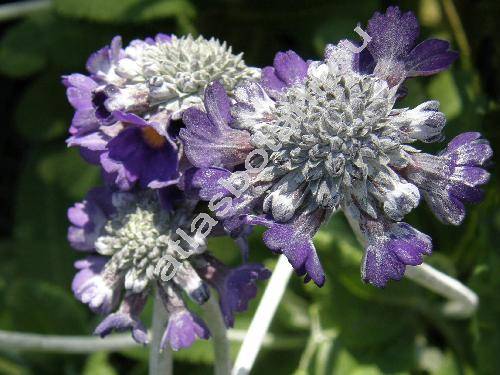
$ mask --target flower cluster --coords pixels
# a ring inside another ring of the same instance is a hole
[[[321,286],[326,279],[312,240],[319,227],[336,211],[341,210],[358,226],[365,238],[366,246],[361,271],[363,280],[381,288],[391,279],[401,280],[408,265],[419,265],[432,249],[430,237],[404,222],[404,217],[424,199],[441,222],[458,225],[465,216],[464,203],[478,202],[483,195],[479,186],[487,182],[490,174],[483,168],[492,155],[492,149],[479,133],[465,133],[454,138],[438,156],[419,151],[418,143],[442,142],[446,119],[436,100],[427,101],[413,108],[397,108],[398,101],[404,93],[403,84],[407,78],[437,73],[449,67],[458,54],[449,50],[449,43],[435,38],[416,44],[420,28],[412,12],[403,13],[396,7],[389,7],[385,14],[376,13],[368,23],[367,31],[371,39],[362,52],[353,52],[346,40],[326,47],[324,59],[317,61],[305,61],[293,51],[279,52],[275,57],[273,65],[262,69],[260,80],[245,80],[238,84],[229,98],[220,85],[216,95],[206,98],[205,112],[195,109],[185,113],[183,118],[186,128],[181,130],[180,137],[186,145],[186,156],[197,169],[191,180],[191,188],[198,189],[201,199],[212,200],[229,196],[233,198],[231,209],[215,211],[230,234],[253,225],[265,225],[264,241],[272,252],[284,254],[299,274]],[[246,161],[247,173],[233,165]],[[226,189],[214,188],[222,180]],[[243,149],[250,150],[246,156],[240,154]]]
[[[363,51],[354,53],[344,41],[326,46],[323,60],[306,61],[293,51],[278,52],[271,67],[250,68],[224,44],[215,40],[159,34],[154,39],[136,40],[123,49],[119,37],[91,56],[87,64],[89,75],[75,74],[64,77],[69,101],[76,108],[67,145],[78,147],[84,160],[100,166],[106,186],[91,190],[84,201],[69,209],[70,226],[68,237],[72,247],[89,255],[76,263],[78,271],[73,283],[74,295],[96,312],[108,315],[95,330],[103,336],[114,330],[130,329],[135,340],[144,344],[148,337],[139,317],[151,289],[157,289],[170,318],[161,344],[176,349],[190,345],[197,338],[210,336],[204,322],[186,307],[182,292],[201,305],[209,298],[209,286],[217,291],[226,326],[234,325],[234,313],[244,311],[257,292],[256,281],[268,278],[270,272],[258,264],[245,263],[235,268],[227,267],[208,252],[206,238],[213,229],[212,235],[228,235],[237,241],[247,259],[246,238],[256,224],[267,227],[263,240],[272,252],[285,255],[298,274],[320,286],[325,282],[325,275],[312,241],[317,230],[340,209],[358,226],[367,241],[361,270],[363,280],[381,288],[391,279],[402,279],[407,265],[419,265],[432,249],[430,237],[404,222],[404,217],[424,199],[441,222],[458,225],[465,216],[464,203],[477,202],[483,197],[480,187],[490,178],[484,167],[493,154],[488,142],[475,132],[458,135],[436,156],[418,150],[418,143],[441,142],[446,121],[437,101],[429,100],[413,108],[398,108],[398,101],[405,93],[405,79],[434,74],[446,69],[458,57],[444,40],[429,39],[417,44],[419,26],[414,15],[390,6],[384,14],[376,13],[368,23],[367,32],[371,39]],[[180,266],[171,278],[165,278],[167,264]]]
[[[77,270],[72,286],[75,296],[93,311],[106,316],[94,331],[103,337],[114,331],[130,330],[135,341],[144,344],[148,342],[147,330],[139,319],[151,290],[157,290],[169,318],[161,343],[162,349],[169,345],[175,350],[189,346],[198,338],[208,339],[210,333],[204,322],[186,306],[185,295],[198,304],[206,303],[210,295],[209,285],[217,291],[224,320],[228,328],[234,324],[234,314],[245,310],[257,291],[256,283],[269,277],[271,273],[260,264],[248,263],[232,268],[217,260],[207,249],[207,236],[216,222],[207,215],[200,217],[197,197],[189,197],[181,190],[183,173],[191,167],[183,155],[183,145],[178,138],[176,122],[188,108],[201,107],[206,85],[216,78],[230,92],[241,79],[256,79],[260,70],[245,66],[241,55],[232,54],[231,49],[215,40],[159,34],[154,39],[134,40],[123,50],[120,37],[114,38],[110,45],[93,54],[86,65],[90,75],[72,74],[63,78],[69,101],[75,110],[67,145],[78,148],[86,161],[100,166],[106,185],[89,191],[84,201],[77,203],[67,211],[70,224],[67,238],[74,249],[87,253],[85,258],[74,263]],[[213,235],[221,235],[214,227]]]

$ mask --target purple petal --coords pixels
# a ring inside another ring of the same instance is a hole
[[[461,166],[483,166],[492,156],[493,152],[489,142],[481,137],[479,133],[473,132],[460,134],[456,137],[448,144],[447,148],[444,152],[444,154],[452,158],[455,164]]]
[[[80,148],[92,151],[102,151],[106,150],[110,137],[98,130],[88,132],[80,132],[69,138],[66,141],[69,147],[80,147]]]
[[[178,156],[177,151],[171,147],[169,143],[167,143],[161,150],[148,150],[145,156],[145,163],[141,174],[140,181],[142,187],[148,187],[154,189],[158,189],[173,185],[177,183],[179,178],[178,165]]]
[[[400,280],[404,277],[405,265],[401,262],[400,262],[396,255],[390,251],[384,246],[371,245],[366,248],[362,269],[362,280],[380,288],[385,287],[387,283],[390,279],[396,280]]]
[[[456,199],[463,201],[467,203],[478,203],[482,201],[484,197],[484,191],[480,188],[468,186],[461,183],[451,185],[448,189],[448,193]]]
[[[453,173],[452,180],[459,182],[465,185],[473,187],[479,185],[483,185],[489,181],[490,174],[484,169],[479,167],[464,166],[462,167],[456,167]]]
[[[87,61],[86,67],[89,72],[93,74],[97,74],[100,72],[106,73],[110,70],[113,63],[116,63],[123,53],[121,47],[121,36],[115,36],[112,40],[110,46],[106,46],[91,55]]]
[[[68,218],[71,224],[68,230],[68,240],[74,249],[84,251],[92,251],[96,240],[101,233],[108,217],[114,210],[111,203],[111,194],[106,188],[93,188],[87,195],[85,200],[81,203],[77,203],[68,209]]]
[[[131,328],[134,323],[133,319],[129,315],[122,313],[114,313],[107,316],[95,329],[93,333],[100,336],[103,338],[108,335],[114,330],[121,332]]]
[[[108,152],[104,152],[100,157],[100,162],[103,168],[103,177],[105,181],[108,186],[115,186],[121,190],[130,190],[134,185],[139,178],[137,175],[133,174],[126,168],[122,162],[111,159]]]
[[[72,75],[64,77],[64,84],[68,87],[66,92],[67,94],[68,100],[72,106],[76,109],[88,109],[92,108],[92,94],[93,90],[97,87],[97,83],[91,78],[81,74],[72,74]]]
[[[124,130],[108,143],[109,155],[109,159],[121,162],[129,175],[138,179],[142,187],[161,188],[177,182],[178,174],[178,157],[177,152],[168,141],[159,148],[150,147],[144,139],[141,129],[136,127],[129,127]]]
[[[194,314],[186,310],[181,310],[169,316],[168,324],[161,341],[161,347],[165,349],[168,343],[174,351],[176,351],[182,348],[186,348],[191,346],[197,338],[208,339],[210,336],[210,332],[202,320]]]
[[[385,14],[375,13],[368,23],[367,32],[372,38],[367,47],[376,61],[384,59],[398,60],[407,56],[415,44],[419,34],[419,26],[415,15],[411,12],[402,13],[398,7],[388,7]]]
[[[447,69],[458,57],[458,52],[448,50],[450,46],[449,42],[437,39],[428,39],[417,45],[408,55],[405,59],[405,65],[408,77],[423,76],[431,75]]]
[[[128,113],[123,111],[117,110],[116,110],[112,112],[113,117],[118,121],[124,122],[124,123],[136,125],[140,127],[144,127],[149,125],[148,124],[143,118],[132,113]]]
[[[118,311],[107,316],[95,329],[94,334],[100,335],[102,338],[114,331],[120,332],[128,330],[132,331],[132,336],[135,341],[141,344],[148,344],[148,339],[147,330],[139,319],[138,317],[142,311],[147,300],[147,294],[127,294],[122,303]]]
[[[279,97],[280,94],[284,91],[287,86],[286,83],[277,76],[276,71],[274,67],[264,67],[261,72],[261,83],[262,87],[266,90],[269,96],[275,99]]]
[[[113,282],[106,279],[102,276],[101,272],[107,262],[107,257],[91,256],[82,261],[75,262],[75,267],[80,270],[75,276],[72,283],[72,289],[77,299],[84,303],[88,304],[92,311],[105,314],[110,312],[116,301],[116,297],[114,289]]]
[[[481,134],[478,132],[465,132],[458,135],[449,142],[447,146],[447,151],[450,152],[457,149],[459,147],[475,140],[481,138]]]
[[[208,85],[205,91],[204,104],[210,121],[219,129],[227,127],[231,120],[230,107],[230,103],[229,98],[222,84],[218,81],[214,81]]]
[[[235,129],[229,127],[222,116],[229,116],[229,107],[227,107],[227,113],[218,117],[213,113],[211,117],[198,109],[190,108],[184,112],[183,118],[186,128],[180,130],[180,138],[184,141],[186,155],[191,163],[197,167],[231,167],[242,163],[245,159],[247,155],[253,148],[250,143],[250,136],[248,132]],[[211,111],[214,112],[215,103],[211,103],[212,107]],[[211,119],[216,119],[216,122],[212,122]]]
[[[87,131],[92,130],[98,128],[100,124],[98,120],[95,115],[95,108],[86,108],[84,109],[77,109],[74,114],[69,131],[72,136],[80,132],[78,131]]]
[[[271,276],[271,272],[259,264],[245,264],[236,268],[230,270],[228,274],[224,279],[223,286],[219,286],[218,290],[219,292],[221,309],[223,313],[226,326],[231,327],[234,325],[234,312],[242,312],[247,310],[249,301],[257,296],[257,288],[256,283],[260,280],[266,280]]]
[[[305,78],[307,74],[308,67],[306,62],[297,54],[293,51],[290,50],[286,52],[278,52],[275,57],[273,65],[276,71],[276,75],[288,86],[292,85],[298,82],[302,82]]]
[[[456,196],[450,195],[446,190],[443,192],[424,192],[424,197],[428,205],[439,220],[447,224],[459,225],[465,217],[466,212],[463,203]]]
[[[201,168],[196,171],[193,175],[191,181],[187,183],[193,188],[200,189],[198,193],[201,199],[208,201],[215,197],[216,195],[220,195],[222,197],[230,195],[230,192],[226,188],[221,185],[219,181],[222,179],[226,179],[231,176],[231,172],[225,169],[219,168]]]
[[[316,214],[309,216],[305,214],[301,215],[291,220],[290,224],[282,224],[274,222],[272,220],[251,216],[247,217],[247,223],[253,225],[263,225],[269,228],[264,234],[263,239],[267,247],[274,252],[284,254],[297,273],[297,274],[302,275],[306,274],[310,278],[320,287],[325,283],[325,275],[316,253],[316,250],[312,241],[312,237],[319,226],[317,222]]]
[[[362,268],[362,279],[366,282],[378,287],[384,287],[390,279],[399,280],[404,276],[406,265],[420,265],[423,261],[423,255],[431,254],[432,246],[430,237],[418,231],[405,223],[399,222],[392,223],[378,222],[367,220],[362,227],[363,232],[367,238],[367,247],[365,251]]]

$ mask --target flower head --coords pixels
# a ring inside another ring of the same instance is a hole
[[[70,130],[69,146],[78,147],[86,160],[92,163],[101,164],[107,181],[123,190],[128,190],[138,183],[141,187],[160,188],[177,183],[179,176],[179,161],[181,157],[175,132],[170,121],[179,119],[186,108],[201,105],[205,85],[218,78],[229,91],[242,79],[256,78],[259,70],[245,66],[241,55],[234,55],[226,44],[213,39],[169,36],[159,33],[154,39],[134,40],[126,48],[122,48],[120,37],[114,38],[110,46],[102,49],[90,57],[86,67],[91,75],[74,74],[64,77],[63,82],[67,88],[68,99],[76,111]]]
[[[206,232],[199,229],[211,224],[213,219],[196,219],[193,212],[194,205],[192,201],[172,202],[166,209],[163,201],[174,195],[161,189],[126,192],[113,192],[99,187],[89,192],[84,202],[77,204],[68,211],[72,224],[69,231],[70,242],[78,250],[91,253],[86,259],[76,262],[75,266],[79,270],[74,279],[72,288],[76,297],[96,312],[107,315],[94,332],[103,337],[114,331],[130,330],[134,339],[141,343],[147,343],[147,333],[139,318],[151,289],[158,288],[165,307],[170,314],[170,322],[164,337],[174,349],[190,345],[195,337],[208,338],[208,332],[199,318],[189,311],[180,293],[183,292],[196,303],[204,304],[210,296],[208,287],[196,268],[206,254]],[[229,292],[224,289],[218,289],[222,301]],[[259,268],[259,275],[266,273],[265,268]],[[217,262],[219,269],[226,269],[222,263]],[[255,285],[251,284],[249,294],[253,293]],[[236,311],[243,311],[243,305],[239,305]],[[192,229],[193,223],[197,224],[196,230]],[[241,271],[245,276],[248,271]]]
[[[196,163],[193,156],[202,150],[197,144],[202,141],[198,133],[201,122],[185,116],[186,130],[180,137],[193,148],[187,155],[200,169],[193,174],[192,185],[202,199],[214,200],[229,196],[233,197],[231,207],[215,211],[230,224],[268,226],[263,240],[272,251],[284,254],[299,274],[319,285],[324,284],[324,274],[311,238],[333,212],[341,209],[357,222],[366,238],[367,245],[362,271],[364,280],[377,286],[384,286],[389,279],[399,279],[403,276],[406,265],[418,265],[431,250],[430,238],[403,222],[404,216],[418,206],[422,195],[443,221],[458,225],[464,214],[463,201],[477,201],[481,193],[476,186],[486,182],[488,174],[482,167],[491,156],[491,147],[477,134],[458,136],[439,157],[419,152],[416,143],[442,141],[445,119],[437,101],[427,101],[414,108],[397,108],[398,90],[402,82],[377,72],[366,74],[357,68],[358,57],[341,43],[327,46],[326,61],[307,62],[291,51],[277,54],[273,67],[263,68],[261,82],[243,81],[234,90],[234,101],[224,123],[215,125],[213,110],[220,110],[221,106],[211,104],[203,123],[204,139],[209,141],[217,128],[217,143],[212,143],[216,153],[226,152],[236,146],[233,134],[238,134],[237,139],[248,139],[253,148],[245,160],[246,172],[227,163]],[[398,61],[412,48],[417,35],[415,30],[403,33],[401,50],[394,46],[393,23],[399,20],[399,10],[390,8],[388,12],[388,26],[377,29],[372,21],[373,44],[370,51],[384,51]],[[447,59],[436,71],[448,66],[455,54],[446,52]],[[223,94],[209,100],[220,102],[228,101]],[[381,64],[385,53],[380,52]]]

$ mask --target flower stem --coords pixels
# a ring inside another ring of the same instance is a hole
[[[212,295],[207,302],[203,305],[206,321],[212,335],[215,358],[215,375],[229,375],[231,370],[230,347],[225,324],[217,301],[212,292]]]
[[[457,43],[460,50],[460,60],[466,70],[470,70],[472,66],[471,57],[471,50],[469,42],[458,12],[453,1],[454,0],[442,0],[442,4],[446,15],[450,24]]]
[[[418,266],[407,266],[405,276],[422,286],[449,300],[443,307],[442,310],[445,315],[455,318],[467,318],[473,315],[478,306],[479,299],[476,293],[457,280],[449,276],[425,263]],[[352,228],[354,233],[360,244],[364,245],[365,241],[363,236],[357,223],[349,214],[345,213],[347,219]]]
[[[39,352],[74,353],[89,353],[99,351],[121,350],[137,347],[139,346],[131,337],[130,333],[113,335],[103,339],[99,337],[85,336],[70,336],[48,335],[19,332],[12,332],[0,331],[0,349],[19,350]]]
[[[406,269],[406,276],[418,284],[450,300],[444,304],[442,310],[445,315],[456,318],[467,318],[473,315],[477,309],[479,301],[477,294],[473,291],[457,280],[441,272],[427,264],[424,263],[416,267],[410,266]]]
[[[169,375],[173,373],[173,363],[172,352],[169,347],[162,351],[160,345],[163,333],[166,326],[168,317],[159,295],[158,292],[155,293],[152,322],[152,340],[150,345],[149,366],[149,375]]]
[[[50,8],[52,5],[52,0],[33,0],[31,1],[21,1],[0,5],[0,21],[6,21],[24,16],[33,13],[33,12]]]
[[[116,334],[111,335],[103,339],[99,337],[85,336],[72,336],[52,335],[0,330],[0,349],[6,349],[18,351],[23,351],[83,354],[101,351],[117,351],[141,347],[131,337],[130,333]],[[281,349],[293,349],[302,347],[306,343],[306,338],[300,335],[296,335],[276,336],[271,334],[267,334],[264,339],[263,346]],[[242,343],[247,331],[233,329],[228,331],[228,337],[231,342]]]
[[[293,269],[284,255],[281,255],[270,279],[266,289],[251,323],[239,352],[232,373],[234,375],[248,375],[252,368],[258,353],[263,344],[263,340],[268,330],[292,273]]]

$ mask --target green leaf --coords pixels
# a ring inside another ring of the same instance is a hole
[[[45,16],[37,16],[25,20],[8,29],[4,36],[0,42],[0,72],[11,77],[25,77],[33,74],[39,71],[45,66],[47,59],[44,43],[42,43],[49,18]]]
[[[441,73],[432,79],[428,87],[428,91],[429,97],[440,101],[441,104],[440,109],[446,116],[448,120],[455,119],[462,111],[462,102],[458,88],[450,71],[441,72]]]
[[[7,291],[6,302],[7,307],[12,317],[15,329],[25,331],[50,334],[82,334],[87,332],[85,321],[86,321],[85,307],[75,299],[68,288],[63,288],[53,284],[38,280],[32,279],[23,279],[12,283]]]
[[[500,351],[500,296],[498,292],[500,285],[500,275],[498,271],[500,264],[500,257],[495,251],[491,251],[477,267],[471,281],[471,285],[474,290],[478,292],[480,299],[479,310],[474,320],[474,325],[475,337],[473,349],[477,357],[478,367],[481,373],[488,374],[499,373],[500,369],[500,358],[498,354]]]
[[[198,340],[189,348],[184,349],[174,352],[174,359],[177,360],[193,363],[206,364],[212,364],[214,360],[213,345],[213,340]]]
[[[99,180],[100,172],[98,167],[87,163],[80,157],[78,150],[74,149],[63,149],[63,150],[49,154],[39,161],[37,171],[42,180],[47,184],[53,185],[58,188],[65,191],[69,197],[77,200],[81,200],[89,189],[99,184]]]
[[[36,80],[27,89],[21,99],[15,113],[15,124],[20,134],[27,139],[36,142],[40,142],[55,139],[65,134],[69,125],[71,117],[70,105],[66,102],[65,90],[61,82],[59,77],[53,74],[47,74]]]
[[[55,0],[55,5],[56,11],[65,16],[88,19],[93,21],[117,23],[122,22],[142,22],[171,17],[192,18],[195,14],[195,9],[188,1],[184,0],[168,0],[170,1],[156,0],[145,1],[141,0],[109,0],[105,1],[97,0],[87,0],[83,2],[79,0]]]
[[[90,355],[86,362],[82,375],[117,375],[118,373],[109,362],[109,354],[104,352],[98,352]]]
[[[19,267],[18,274],[31,278],[39,278],[53,282],[69,289],[70,282],[74,272],[72,264],[78,255],[69,246],[66,239],[68,223],[66,215],[68,207],[73,203],[63,187],[57,186],[57,184],[44,182],[39,173],[39,165],[50,153],[37,149],[33,149],[31,154],[20,177],[16,199],[14,236],[17,241],[17,248],[15,253]],[[54,166],[61,174],[61,166],[55,165]]]
[[[0,374],[7,375],[26,375],[31,373],[27,370],[27,369],[20,365],[13,362],[6,358],[2,358],[0,355]]]

